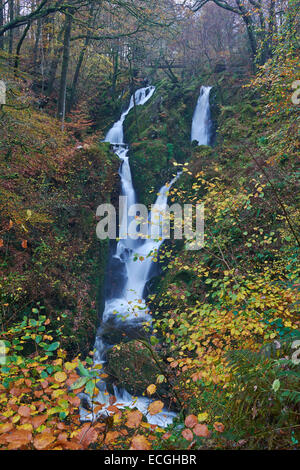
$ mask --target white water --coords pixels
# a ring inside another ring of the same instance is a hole
[[[197,141],[199,145],[209,145],[210,135],[210,112],[209,97],[210,91],[212,87],[202,86],[200,90],[200,93],[195,111],[193,116],[191,136],[191,141]]]
[[[106,352],[112,345],[105,342],[104,335],[107,328],[111,325],[121,331],[126,331],[126,327],[142,328],[145,324],[151,326],[151,318],[144,297],[145,286],[151,278],[151,269],[153,262],[151,254],[156,254],[164,240],[161,223],[167,204],[169,188],[176,182],[178,175],[170,183],[166,183],[160,190],[156,201],[148,218],[148,223],[152,228],[151,234],[152,238],[140,239],[136,240],[126,236],[128,227],[133,218],[125,214],[120,222],[119,234],[124,237],[117,244],[113,258],[118,262],[120,267],[118,293],[110,295],[106,300],[103,314],[102,323],[97,333],[95,344],[96,353],[94,359],[95,365],[104,364]],[[133,184],[128,154],[129,148],[124,142],[123,124],[127,115],[134,106],[134,100],[132,96],[128,108],[110,130],[106,136],[105,141],[112,144],[115,152],[122,161],[119,173],[122,187],[122,195],[127,196],[128,206],[136,204],[136,196]],[[120,390],[114,387],[114,394],[117,400],[115,404],[118,408],[129,407],[138,409],[146,416],[149,423],[164,426],[171,424],[176,414],[165,409],[160,413],[154,416],[148,415],[148,407],[152,400],[145,397],[133,397],[124,389]],[[209,99],[210,87],[202,87],[193,119],[192,130],[192,140],[197,140],[200,145],[209,145],[209,126],[210,120]],[[94,420],[100,414],[111,414],[108,410],[110,397],[104,381],[98,383],[99,394],[95,401],[104,405],[100,413],[96,416],[81,407],[81,420]],[[138,90],[135,94],[136,105],[143,105],[150,99],[155,91],[155,87],[148,87]],[[89,405],[93,410],[93,405],[89,399]]]

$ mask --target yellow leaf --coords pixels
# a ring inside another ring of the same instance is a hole
[[[147,387],[147,391],[149,395],[153,395],[156,391],[157,388],[156,385],[152,384]]]
[[[64,365],[65,369],[69,371],[74,370],[77,366],[77,364],[76,363],[66,362]]]
[[[54,377],[56,381],[62,383],[60,382],[64,382],[67,378],[67,376],[65,372],[59,372],[55,373]]]
[[[206,412],[202,413],[201,412],[198,416],[198,420],[199,422],[203,422],[207,420],[208,416],[208,413]]]

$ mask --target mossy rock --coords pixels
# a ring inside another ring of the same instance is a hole
[[[170,169],[168,146],[160,140],[136,142],[132,147],[133,151],[131,154],[131,168],[132,168],[134,184],[140,201],[148,205],[155,202],[156,197],[156,193],[163,184],[168,180],[169,176],[166,170]],[[156,189],[155,193],[150,193],[151,189]]]
[[[112,348],[107,354],[107,362],[106,373],[110,376],[107,380],[108,384],[113,384],[120,388],[124,388],[134,396],[142,395],[150,384],[155,384],[157,376],[161,373],[159,368],[155,362],[148,348],[138,341],[134,340],[127,343],[123,343]],[[166,386],[162,384],[159,388],[159,394],[167,394]]]

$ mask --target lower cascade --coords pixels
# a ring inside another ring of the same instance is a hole
[[[151,231],[151,237],[134,239],[127,232],[127,228],[134,218],[124,213],[119,223],[119,240],[114,248],[109,261],[109,267],[112,274],[112,279],[106,293],[105,305],[101,324],[97,332],[95,344],[94,366],[105,365],[107,351],[114,346],[106,338],[108,330],[118,331],[121,337],[122,333],[138,336],[138,332],[143,330],[145,326],[151,328],[152,319],[149,314],[145,299],[145,291],[146,285],[152,276],[153,263],[151,254],[157,253],[164,240],[160,223],[152,222],[157,219],[157,212],[161,218],[167,206],[169,190],[179,176],[179,174],[160,189],[157,199],[148,216],[148,225],[156,225]],[[123,126],[126,116],[135,105],[140,106],[144,104],[151,98],[155,91],[154,85],[137,90],[131,98],[128,108],[108,132],[104,140],[112,144],[115,154],[120,158],[121,162],[119,173],[121,181],[122,195],[127,197],[128,207],[137,203],[136,193],[133,184],[128,153],[130,148],[124,142],[124,131]],[[124,389],[119,389],[113,386],[117,408],[136,408],[144,414],[150,424],[164,426],[170,425],[177,414],[166,409],[152,417],[148,412],[148,408],[152,400],[146,397],[133,397]],[[192,140],[197,140],[199,145],[209,145],[209,132],[210,122],[209,99],[210,87],[202,87],[192,122]],[[102,415],[109,415],[110,397],[105,381],[101,379],[97,385],[99,393],[95,401],[104,405],[99,413],[93,413],[94,406],[89,397],[84,394],[84,399],[88,401],[88,410],[82,406],[80,410],[81,420],[86,421],[91,421]]]

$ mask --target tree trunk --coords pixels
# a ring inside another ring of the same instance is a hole
[[[63,46],[63,53],[61,73],[60,85],[58,101],[57,116],[62,122],[62,129],[64,128],[64,124],[66,105],[67,74],[69,62],[70,46],[70,41],[72,22],[72,9],[69,9],[66,14],[65,25],[64,39]]]
[[[0,29],[3,26],[4,22],[4,11],[3,0],[0,0]],[[0,36],[0,49],[3,50],[4,48],[4,40],[3,36]]]
[[[49,96],[52,94],[53,89],[57,70],[63,48],[63,47],[60,43],[61,40],[64,33],[65,28],[65,24],[60,31],[57,37],[57,44],[55,48],[54,49],[53,55],[53,59],[51,63],[50,68],[48,83],[47,84],[46,95]]]
[[[94,2],[92,2],[90,7],[88,23],[87,25],[88,27],[88,32],[85,40],[84,47],[81,49],[79,57],[74,75],[72,84],[71,93],[68,105],[68,110],[70,111],[76,99],[76,94],[78,81],[82,64],[83,62],[84,56],[90,42],[90,29],[94,21],[94,17],[93,15],[95,6]]]
[[[17,75],[18,67],[19,66],[20,54],[21,48],[24,41],[29,30],[31,25],[29,21],[20,39],[17,46],[16,51],[14,66],[14,72],[15,76]]]
[[[243,5],[240,0],[236,0],[236,3],[241,14],[241,16],[245,24],[249,41],[251,52],[253,62],[253,66],[255,69],[255,60],[257,52],[257,42],[255,33],[255,29],[253,21],[249,13]]]
[[[113,56],[113,67],[112,86],[112,94],[114,101],[116,97],[116,89],[117,81],[119,70],[119,46],[117,45],[114,51]]]
[[[269,24],[268,33],[267,46],[268,58],[272,57],[273,41],[273,37],[275,26],[276,21],[275,16],[275,0],[270,0],[269,15]]]
[[[42,20],[40,19],[37,20],[36,34],[34,47],[33,54],[33,63],[34,73],[38,72],[37,71],[38,65],[38,53],[39,45],[41,34],[41,28]]]
[[[75,101],[76,97],[77,86],[79,77],[80,71],[84,57],[86,51],[88,46],[89,40],[90,39],[86,38],[84,47],[81,49],[79,57],[75,71],[73,79],[70,97],[68,104],[68,110],[70,111]]]
[[[9,0],[8,4],[9,14],[9,20],[10,22],[13,21],[14,17],[14,0]],[[14,33],[12,29],[10,29],[9,32],[9,45],[8,50],[9,54],[12,54],[13,52],[13,41]]]

